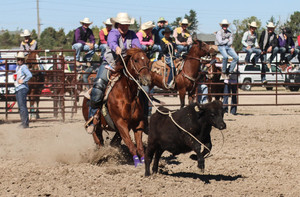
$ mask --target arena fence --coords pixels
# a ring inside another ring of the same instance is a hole
[[[29,82],[29,85],[38,84],[42,84],[44,88],[41,94],[32,95],[32,97],[40,97],[40,106],[29,106],[30,115],[34,115],[37,109],[41,115],[41,119],[32,119],[31,121],[39,120],[44,121],[65,121],[67,117],[72,118],[81,107],[80,97],[84,97],[80,93],[85,85],[92,85],[92,83],[83,83],[82,80],[83,75],[82,68],[76,68],[75,61],[75,50],[38,50],[39,54],[37,65],[38,63],[43,69],[31,71],[33,73],[42,73],[45,77],[45,81],[39,82]],[[237,94],[226,94],[230,96],[237,95],[237,104],[230,104],[230,99],[228,106],[236,105],[239,106],[269,106],[292,105],[300,105],[300,93],[298,92],[300,85],[300,71],[299,70],[281,72],[279,69],[275,69],[275,72],[266,72],[266,76],[272,76],[273,80],[264,85],[259,81],[255,80],[239,81],[240,78],[245,79],[244,75],[258,76],[255,78],[260,78],[261,71],[250,72],[238,71],[238,82],[231,84],[237,87]],[[16,104],[11,108],[15,101],[13,82],[11,80],[14,70],[10,70],[14,62],[14,58],[1,58],[7,61],[4,65],[4,69],[0,70],[1,79],[0,84],[1,91],[0,92],[0,109],[1,119],[8,121],[20,121]],[[175,91],[171,91],[159,90],[155,88],[151,94],[155,97],[164,96],[171,96],[175,97],[179,94]],[[219,93],[210,92],[207,94],[199,93],[195,96],[224,96],[224,93]],[[205,81],[206,86],[217,85],[224,86],[224,82],[211,82]],[[261,102],[251,102],[251,97],[259,97]],[[178,104],[171,103],[167,103],[166,106],[174,106],[179,107],[179,97]],[[280,66],[276,59],[274,64],[275,68],[279,68]],[[96,67],[101,63],[93,61],[92,65]],[[294,97],[293,102],[287,100],[286,97]],[[8,53],[16,53],[19,51],[13,51],[1,51]],[[244,87],[252,86],[251,92]],[[240,64],[239,68],[244,65]]]

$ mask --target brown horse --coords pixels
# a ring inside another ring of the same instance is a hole
[[[45,82],[45,78],[43,73],[40,70],[40,69],[37,58],[38,54],[38,52],[36,51],[32,51],[27,55],[26,60],[26,62],[30,70],[33,71],[32,74],[32,78],[30,79],[28,96],[30,101],[30,107],[33,108],[35,102],[36,104],[37,110],[31,109],[30,110],[31,114],[30,117],[32,118],[35,112],[35,118],[38,119],[39,117],[39,108],[38,110],[39,105],[40,97],[42,90],[44,86],[43,82]]]
[[[220,100],[221,97],[222,99],[222,95],[219,95],[224,93],[224,82],[220,80],[222,72],[222,68],[221,67],[217,67],[215,63],[210,65],[207,71],[208,71],[208,74],[206,76],[206,80],[208,88],[208,101],[210,102],[212,101],[212,97],[215,97],[215,100]],[[217,61],[220,61],[219,57],[218,59],[217,57]],[[217,93],[217,95],[212,94],[214,93]],[[218,84],[218,83],[222,83],[223,84]]]
[[[195,97],[196,85],[199,78],[199,70],[201,63],[201,57],[208,55],[214,51],[214,49],[204,42],[199,40],[194,40],[194,42],[190,50],[186,56],[184,60],[184,63],[182,69],[176,77],[175,75],[175,89],[178,90],[180,99],[181,107],[181,108],[184,107],[185,103],[185,96],[187,91],[188,91],[188,95],[189,103],[192,103]],[[165,84],[164,79],[164,77],[155,72],[151,72],[152,82],[153,87],[154,85],[161,88],[166,89],[164,85]]]
[[[143,85],[150,85],[151,81],[151,77],[149,69],[149,64],[150,62],[146,55],[141,49],[134,48],[127,50],[124,60],[126,65],[124,65],[120,57],[117,58],[116,63],[117,73],[121,76],[112,88],[110,93],[109,93],[106,105],[107,105],[108,112],[117,130],[112,142],[120,141],[119,135],[121,137],[131,153],[134,157],[135,165],[137,159],[139,163],[144,161],[144,151],[142,141],[142,133],[145,128],[145,124],[143,104],[138,95],[139,87],[131,77],[130,74]],[[109,128],[105,121],[99,121],[96,127],[96,132],[93,133],[94,140],[99,146],[103,143],[102,130]],[[88,116],[88,110],[87,99],[85,99],[83,105],[83,114],[86,121]],[[132,128],[136,143],[136,147],[133,143],[130,137],[129,132]],[[103,120],[103,116],[101,114],[97,113],[101,118],[99,119]],[[129,73],[123,68],[127,68]],[[96,119],[94,118],[94,124]]]

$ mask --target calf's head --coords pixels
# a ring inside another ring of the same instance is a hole
[[[226,129],[226,124],[223,119],[223,114],[224,116],[223,109],[223,105],[221,101],[213,101],[213,102],[205,104],[206,105],[197,104],[195,105],[195,109],[196,113],[198,110],[198,113],[201,119],[204,118],[207,123],[221,130]]]

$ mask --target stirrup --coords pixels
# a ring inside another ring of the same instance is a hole
[[[89,120],[88,119],[84,125],[84,126],[86,130],[92,121],[93,121],[94,117],[93,115]]]

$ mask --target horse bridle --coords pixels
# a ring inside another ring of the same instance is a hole
[[[144,69],[148,69],[149,70],[151,69],[147,66],[144,66],[139,69],[137,69],[133,61],[132,60],[133,57],[130,57],[130,61],[133,66],[133,68],[136,74],[139,75],[140,75],[140,72]],[[143,55],[141,58],[142,59],[144,59]]]

